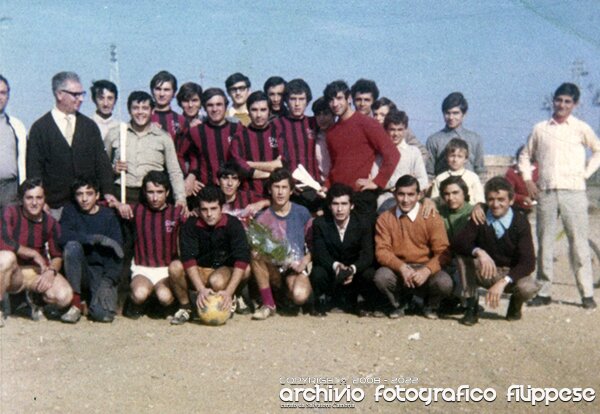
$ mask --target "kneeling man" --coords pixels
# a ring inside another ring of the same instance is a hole
[[[463,257],[459,257],[459,268],[463,282],[464,294],[467,298],[467,310],[460,322],[470,327],[478,322],[478,308],[477,287],[481,286],[488,289],[485,302],[494,309],[498,306],[502,293],[512,293],[506,317],[507,321],[521,319],[521,310],[523,303],[532,298],[539,289],[532,274],[535,268],[535,257],[530,226],[526,216],[515,212],[511,207],[514,201],[514,188],[504,177],[494,177],[485,184],[486,210],[486,225],[478,225],[470,220],[463,230],[453,239],[452,248]]]
[[[93,179],[83,178],[75,181],[72,187],[75,204],[69,204],[64,208],[60,223],[62,232],[60,240],[64,251],[65,274],[74,292],[70,309],[60,319],[66,323],[77,323],[81,316],[81,306],[82,293],[89,293],[89,315],[91,319],[100,322],[113,322],[117,306],[117,292],[123,256],[121,231],[119,222],[113,210],[97,204],[100,197],[99,186]]]
[[[60,308],[66,308],[71,302],[73,292],[66,279],[58,273],[62,265],[62,254],[58,247],[59,225],[52,217],[44,212],[45,192],[40,179],[31,178],[24,181],[19,188],[18,193],[21,205],[10,205],[5,207],[0,224],[1,229],[0,236],[0,327],[4,325],[3,305],[2,300],[5,293],[17,293],[25,290],[32,310],[31,315],[33,321],[43,319],[42,302],[55,305]]]
[[[221,310],[231,308],[235,298],[235,294],[242,281],[246,281],[249,277],[250,250],[242,224],[236,217],[223,213],[223,207],[225,203],[225,194],[216,186],[206,186],[198,193],[199,217],[190,217],[182,228],[180,240],[181,258],[182,265],[171,273],[171,283],[181,306],[170,323],[177,325],[187,322],[191,315],[191,306],[187,288],[195,290],[198,294],[196,302],[197,307],[204,307],[207,297],[213,293],[222,296]]]
[[[375,283],[378,288],[389,300],[389,317],[394,319],[404,315],[404,306],[413,293],[425,299],[424,316],[435,320],[441,300],[451,294],[453,286],[452,278],[442,268],[450,262],[449,244],[443,221],[438,215],[424,219],[422,212],[423,207],[419,202],[420,187],[417,179],[410,175],[403,175],[396,183],[394,193],[397,207],[381,214],[377,220],[375,240],[377,261],[383,266],[375,273]]]

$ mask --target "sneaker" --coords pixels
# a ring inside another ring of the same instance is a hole
[[[170,322],[170,324],[175,325],[181,325],[189,321],[191,317],[189,309],[180,308],[174,315]]]
[[[272,308],[265,305],[262,305],[253,313],[252,318],[254,320],[264,320],[271,316],[275,315],[276,311],[275,308]]]
[[[31,310],[31,319],[37,322],[47,320],[43,312],[43,305],[41,306],[37,304],[34,296],[31,291],[26,291],[26,300]]]
[[[537,296],[528,302],[527,301],[527,306],[532,307],[537,307],[550,305],[552,300],[550,296],[546,297],[537,295]]]
[[[246,315],[251,313],[251,309],[250,308],[246,303],[242,295],[240,295],[237,299],[237,306],[235,310],[235,313],[242,315]]]
[[[72,305],[68,310],[68,311],[61,316],[61,321],[65,323],[75,324],[76,323],[80,320],[81,316],[81,310],[75,306]]]
[[[586,297],[582,298],[582,306],[584,309],[591,310],[597,308],[597,305],[593,297]]]
[[[506,317],[506,320],[510,321],[514,321],[519,320],[522,318],[521,306],[517,307],[516,302],[514,301],[512,295],[510,299]]]
[[[128,296],[124,305],[123,312],[123,316],[134,320],[138,319],[144,315],[145,304],[139,305],[135,304]]]
[[[386,315],[382,310],[378,309],[376,310],[374,310],[372,314],[372,317],[377,318],[384,318]]]
[[[403,308],[394,308],[388,313],[388,317],[391,319],[397,319],[402,317],[405,313]]]
[[[466,309],[464,316],[458,322],[466,326],[472,326],[478,323],[479,311],[479,307],[477,306],[471,306]]]
[[[433,320],[439,319],[438,318],[438,311],[428,306],[427,306],[423,308],[423,316],[428,319]]]

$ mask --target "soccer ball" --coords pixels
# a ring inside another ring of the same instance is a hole
[[[201,322],[207,325],[216,326],[225,324],[230,317],[230,309],[220,309],[220,305],[223,301],[222,296],[218,295],[209,295],[205,302],[205,307],[198,307],[198,315]]]

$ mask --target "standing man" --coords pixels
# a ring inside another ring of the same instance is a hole
[[[238,118],[243,125],[246,126],[250,124],[250,118],[248,109],[246,105],[246,102],[249,96],[250,92],[251,83],[248,77],[238,72],[231,75],[226,79],[225,84],[227,92],[232,100],[232,107],[227,112],[227,116]]]
[[[52,79],[52,88],[55,99],[55,107],[32,125],[27,148],[27,176],[33,178],[37,177],[43,180],[47,196],[46,201],[53,216],[59,220],[63,207],[71,198],[71,185],[76,177],[92,177],[99,183],[101,191],[107,201],[116,202],[113,193],[113,174],[109,160],[103,146],[100,131],[94,121],[79,112],[85,94],[78,75],[72,72],[59,72]]]
[[[436,319],[440,301],[452,293],[453,283],[451,277],[441,269],[450,262],[449,243],[443,221],[438,215],[423,219],[422,206],[418,201],[420,190],[419,182],[414,176],[404,175],[397,180],[394,193],[397,205],[395,209],[389,210],[380,215],[376,222],[375,249],[376,258],[381,266],[377,271],[374,278],[376,286],[387,298],[389,302],[388,316],[393,319],[404,315],[404,308],[413,293],[424,298],[425,304],[423,311],[425,318]]]
[[[520,157],[519,164],[531,198],[538,201],[537,214],[537,234],[539,247],[537,279],[543,284],[537,296],[529,302],[530,306],[550,305],[551,301],[551,289],[553,278],[553,263],[554,243],[556,239],[558,214],[560,214],[570,247],[570,263],[576,279],[579,292],[582,298],[582,306],[586,309],[597,308],[594,299],[591,259],[588,241],[588,203],[585,181],[600,167],[600,141],[590,126],[572,115],[580,96],[579,88],[573,83],[562,83],[554,93],[552,119],[536,124]],[[539,177],[537,184],[532,180],[531,163],[532,158],[538,161]],[[586,149],[591,149],[592,156],[586,166]]]
[[[186,129],[202,123],[202,119],[200,115],[201,104],[202,88],[199,84],[192,82],[185,82],[180,88],[176,96],[178,105],[182,108],[184,116],[186,120]]]
[[[273,76],[268,78],[264,84],[263,89],[264,93],[268,95],[271,118],[276,118],[284,116],[288,114],[288,111],[284,101],[284,94],[285,96],[287,82],[281,76]]]
[[[465,141],[468,145],[469,157],[465,167],[479,175],[483,182],[485,172],[483,142],[482,138],[475,132],[465,129],[462,125],[468,109],[468,103],[462,93],[458,92],[453,92],[446,97],[442,104],[442,111],[445,122],[445,127],[428,138],[426,142],[426,146],[431,156],[426,166],[428,174],[431,180],[448,169],[446,147],[452,138],[459,138]]]
[[[100,80],[93,83],[90,89],[92,96],[92,101],[96,106],[96,110],[92,117],[100,129],[102,139],[104,139],[110,129],[120,124],[119,121],[114,117],[113,113],[118,97],[118,93],[116,85],[112,82],[107,80]]]
[[[134,91],[129,95],[127,105],[131,120],[127,126],[126,145],[126,161],[120,161],[121,151],[120,128],[113,128],[108,134],[105,140],[105,148],[112,161],[115,174],[126,172],[127,197],[129,202],[134,202],[138,200],[144,177],[151,171],[167,171],[173,190],[176,205],[186,209],[186,201],[184,188],[183,175],[178,162],[174,144],[166,132],[151,122],[154,103],[149,93],[141,91]],[[120,188],[120,175],[114,183]]]
[[[400,157],[398,150],[390,140],[382,126],[374,119],[354,111],[351,107],[350,89],[344,81],[338,80],[327,85],[324,91],[324,95],[332,112],[338,117],[338,121],[327,132],[327,143],[332,165],[326,185],[334,183],[341,183],[351,186],[357,193],[354,200],[356,212],[360,214],[370,214],[374,220],[378,190],[384,189],[396,166]],[[369,178],[369,173],[377,155],[380,155],[382,160],[378,174],[373,179]]]
[[[0,186],[0,210],[9,204],[17,202],[17,193],[19,183],[25,180],[26,175],[25,166],[25,161],[27,138],[27,131],[21,121],[7,114],[6,109],[10,95],[10,86],[7,79],[0,75]]]
[[[161,71],[151,78],[150,87],[155,104],[152,116],[152,122],[159,124],[161,128],[169,134],[177,147],[180,141],[185,134],[185,117],[172,110],[171,103],[177,90],[177,80],[174,75],[167,71]]]
[[[371,117],[372,115],[372,106],[379,96],[379,89],[374,81],[361,78],[352,85],[351,90],[352,99],[356,110],[364,115]]]
[[[196,195],[200,189],[206,185],[218,185],[217,170],[228,160],[229,147],[235,133],[242,126],[229,122],[226,118],[227,107],[229,102],[224,91],[219,88],[209,88],[204,91],[201,98],[202,105],[207,114],[206,122],[191,127],[188,138],[184,140],[180,153],[184,161],[189,164],[186,180],[187,195]]]

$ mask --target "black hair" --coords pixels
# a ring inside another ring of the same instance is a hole
[[[375,82],[372,80],[361,78],[354,83],[351,88],[351,94],[354,99],[357,94],[368,93],[372,95],[374,101],[379,98],[379,90]]]
[[[396,105],[393,101],[386,97],[381,97],[374,102],[372,106],[372,110],[374,111],[378,109],[383,106],[388,106],[390,111],[398,109]]]
[[[255,103],[260,101],[264,101],[269,102],[268,97],[263,91],[257,91],[253,92],[249,95],[247,100],[246,103],[248,110],[249,110],[251,106]]]
[[[243,73],[236,72],[228,77],[225,81],[225,86],[228,91],[235,84],[239,82],[244,82],[246,87],[249,88],[251,87],[251,83],[248,77],[242,74]]]
[[[440,190],[439,192],[441,196],[447,187],[453,184],[455,184],[459,186],[463,193],[465,202],[469,202],[470,198],[468,186],[464,180],[459,176],[450,176],[444,180],[440,184]]]
[[[276,168],[270,175],[267,182],[267,188],[271,188],[273,184],[284,180],[288,180],[290,187],[293,192],[295,185],[294,180],[291,173],[288,169],[284,168]]]
[[[270,76],[265,82],[263,87],[263,91],[268,94],[268,89],[272,88],[272,87],[280,85],[284,85],[284,91],[287,84],[287,83],[282,77],[278,76]]]
[[[43,190],[44,188],[44,192],[45,194],[45,190],[43,184],[42,179],[37,177],[32,177],[34,178],[28,178],[19,186],[18,191],[18,197],[21,202],[26,192],[37,187],[42,187]]]
[[[509,198],[511,200],[513,200],[515,194],[513,185],[505,178],[501,176],[495,176],[487,181],[484,187],[484,191],[486,198],[489,193],[494,192],[498,192],[503,190],[508,192]]]
[[[190,100],[196,95],[201,98],[203,92],[202,88],[199,84],[192,82],[187,82],[182,85],[177,94],[176,97],[178,104],[181,108],[182,102]]]
[[[448,95],[442,102],[442,113],[446,113],[449,110],[455,107],[459,107],[462,113],[466,114],[468,110],[468,103],[464,95],[460,92],[453,92]]]
[[[227,176],[232,175],[236,175],[241,181],[241,175],[239,166],[235,162],[231,161],[228,161],[221,165],[220,165],[217,171],[217,178],[220,179]]]
[[[90,91],[92,96],[92,100],[95,102],[97,97],[102,94],[103,91],[106,90],[113,93],[115,96],[115,102],[118,98],[118,92],[116,84],[108,80],[99,80],[94,82],[93,82],[91,88],[90,86]]]
[[[330,108],[325,98],[326,97],[321,97],[319,98],[313,102],[312,107],[313,114],[316,116],[323,113],[332,113]]]
[[[346,99],[350,96],[350,89],[345,81],[341,80],[336,80],[326,85],[325,90],[324,88],[323,94],[328,103],[336,97],[339,92],[343,92]]]
[[[140,201],[142,204],[147,205],[146,194],[146,189],[148,182],[158,186],[163,186],[168,193],[167,203],[173,203],[173,194],[169,177],[166,172],[154,170],[147,173],[144,177],[142,183],[140,194]]]
[[[208,185],[201,189],[196,198],[197,204],[199,207],[202,201],[207,202],[213,202],[217,201],[221,207],[224,205],[226,200],[225,195],[219,187],[212,185]]]
[[[306,95],[307,103],[312,100],[312,93],[310,88],[308,84],[302,79],[298,78],[299,79],[294,79],[288,82],[285,89],[284,100],[287,102],[292,94],[300,94],[305,93]]]
[[[131,109],[131,107],[134,102],[139,102],[137,103],[149,101],[151,109],[152,107],[152,110],[155,106],[154,100],[150,94],[144,91],[133,91],[129,96],[127,102],[127,108],[129,112]]]
[[[71,192],[74,199],[76,193],[79,188],[84,187],[89,187],[93,189],[96,193],[100,193],[100,188],[99,184],[97,180],[89,176],[82,176],[76,178],[71,186]]]
[[[580,91],[577,85],[570,83],[562,83],[556,90],[552,99],[556,99],[558,96],[563,95],[569,96],[573,99],[574,103],[578,103],[580,96]]]
[[[177,80],[174,75],[167,71],[164,70],[157,73],[151,80],[150,85],[150,89],[152,90],[156,87],[161,85],[166,82],[170,82],[173,88],[173,91],[176,92],[177,90]]]
[[[391,110],[386,116],[384,120],[384,129],[387,129],[390,124],[401,124],[408,128],[409,119],[407,115],[404,111]]]
[[[224,91],[220,88],[212,87],[214,88],[209,88],[207,89],[202,93],[201,100],[202,105],[206,111],[206,106],[207,102],[215,96],[221,96],[225,99],[224,100],[225,107],[227,107],[229,103],[227,96]]]
[[[4,82],[6,84],[8,92],[10,93],[10,85],[7,79],[1,74],[0,75],[0,82]]]
[[[404,187],[409,187],[415,185],[416,185],[416,189],[417,193],[420,193],[420,186],[419,182],[414,176],[407,174],[402,176],[397,180],[395,184],[395,188],[394,192],[396,192],[399,188]]]
[[[353,189],[349,186],[344,184],[338,183],[334,183],[331,187],[327,193],[326,199],[327,205],[331,205],[333,199],[339,197],[347,195],[349,198],[350,204],[353,204],[353,200],[354,194]]]

